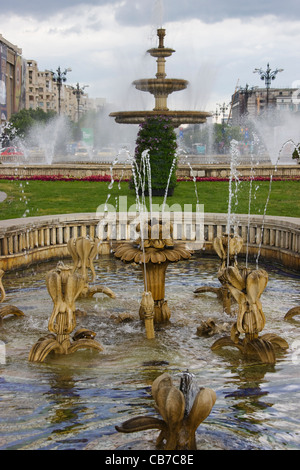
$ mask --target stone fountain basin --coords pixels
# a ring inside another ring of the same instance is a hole
[[[28,363],[28,354],[31,347],[40,336],[45,334],[52,309],[52,301],[46,289],[45,276],[57,263],[41,263],[21,271],[6,273],[4,280],[7,296],[4,304],[14,304],[25,312],[24,318],[5,317],[0,330],[0,338],[6,349],[6,360],[0,366],[1,401],[0,414],[0,449],[78,449],[146,449],[153,450],[157,432],[149,430],[135,435],[118,434],[115,427],[131,417],[154,414],[151,384],[156,377],[168,371],[176,381],[177,373],[190,369],[200,386],[209,387],[216,391],[217,401],[210,415],[197,431],[198,450],[247,449],[299,449],[300,425],[299,395],[300,386],[298,350],[300,342],[300,321],[284,322],[284,315],[291,307],[299,305],[299,273],[288,272],[280,267],[268,266],[269,283],[261,298],[266,316],[266,331],[277,333],[288,341],[290,349],[278,357],[275,366],[267,366],[244,360],[236,349],[226,349],[214,354],[210,348],[218,336],[205,338],[196,336],[196,330],[201,321],[212,317],[218,324],[230,323],[234,320],[221,312],[220,303],[212,293],[196,297],[192,292],[201,285],[219,286],[216,274],[219,264],[219,259],[198,257],[169,266],[166,278],[166,297],[172,310],[172,316],[169,324],[157,327],[155,340],[146,340],[144,326],[137,315],[144,286],[140,266],[125,265],[111,255],[104,255],[95,264],[97,280],[113,289],[118,298],[111,299],[100,294],[90,299],[79,299],[75,306],[82,311],[77,317],[77,328],[84,327],[94,330],[104,349],[103,354],[90,350],[81,350],[69,356],[49,356],[44,364]],[[132,322],[119,322],[118,316],[127,312],[136,315]]]
[[[206,122],[207,117],[211,117],[210,113],[202,111],[187,111],[159,110],[159,114],[166,116],[171,118],[174,125],[176,127],[180,126],[182,123],[191,124],[202,123]],[[114,112],[110,113],[110,116],[115,118],[116,123],[133,124],[139,124],[145,122],[146,118],[153,116],[157,116],[158,112],[157,110],[141,111],[131,111],[126,111]]]
[[[135,80],[133,83],[138,90],[152,93],[153,94],[162,93],[169,94],[175,91],[185,90],[188,84],[188,81],[183,79],[167,79],[163,78],[161,79],[157,78],[153,79],[143,79]]]

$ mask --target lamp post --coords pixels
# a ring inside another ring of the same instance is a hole
[[[59,114],[60,116],[61,108],[61,89],[63,82],[67,81],[66,80],[66,76],[68,72],[72,71],[71,67],[66,69],[62,72],[60,67],[60,65],[55,73],[53,73],[53,81],[57,84],[58,92],[58,108]]]
[[[221,112],[223,117],[222,118],[222,124],[224,124],[225,118],[225,113],[228,108],[228,105],[225,104],[225,102],[222,104],[224,105],[218,104],[220,111]]]
[[[268,62],[266,71],[264,71],[260,68],[259,70],[258,68],[254,69],[253,73],[259,73],[260,75],[261,80],[264,80],[266,85],[267,93],[266,104],[268,108],[269,102],[269,91],[271,84],[271,80],[275,80],[277,73],[281,72],[284,70],[282,69],[277,69],[273,71],[272,71]]]
[[[216,123],[218,123],[218,119],[220,115],[220,113],[217,107],[216,110],[214,114],[213,115],[216,119]]]
[[[224,101],[223,105],[219,104],[216,106],[219,106],[220,114],[220,115],[222,114],[221,126],[222,138],[220,153],[225,153],[225,148],[226,144],[225,139],[225,113],[228,108],[228,106]]]
[[[72,87],[73,91],[73,93],[76,97],[77,101],[77,121],[79,124],[80,106],[80,99],[81,97],[84,93],[84,89],[90,85],[85,85],[82,87],[81,88],[78,82],[76,86],[77,87]]]
[[[251,87],[250,89],[248,84],[246,84],[245,88],[240,87],[239,92],[239,94],[243,95],[244,97],[242,109],[242,111],[240,114],[240,115],[244,115],[248,113],[248,98],[252,95],[255,90],[256,87]]]

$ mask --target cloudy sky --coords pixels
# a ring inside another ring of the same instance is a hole
[[[145,51],[157,45],[156,28],[163,26],[166,30],[165,45],[177,51],[166,61],[167,78],[183,78],[189,80],[189,88],[185,91],[172,94],[168,102],[170,108],[215,111],[217,103],[229,102],[236,86],[265,86],[258,74],[252,73],[255,68],[266,69],[268,61],[272,70],[283,68],[272,85],[278,87],[300,86],[300,0],[253,0],[249,2],[238,0],[51,0],[11,0],[2,4],[0,12],[0,33],[9,41],[22,49],[24,58],[36,60],[40,70],[72,67],[72,71],[67,76],[69,85],[89,85],[87,91],[90,97],[102,97],[114,104],[117,110],[152,108],[154,104],[153,98],[131,86],[134,79],[154,77],[156,72],[156,62]]]

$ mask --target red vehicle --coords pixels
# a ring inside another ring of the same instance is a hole
[[[2,149],[1,148],[0,155],[3,156],[11,156],[9,155],[18,156],[24,156],[24,154],[21,150],[16,147],[7,147]]]

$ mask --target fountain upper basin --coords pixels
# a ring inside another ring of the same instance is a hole
[[[149,92],[155,96],[160,93],[170,94],[175,91],[178,91],[186,89],[189,81],[182,79],[169,79],[161,78],[163,79],[155,78],[150,79],[143,79],[135,80],[133,83],[138,90],[142,91]]]

